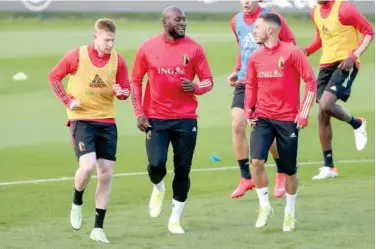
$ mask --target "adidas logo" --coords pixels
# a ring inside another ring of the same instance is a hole
[[[193,127],[192,132],[196,132],[197,131],[196,127]]]
[[[293,132],[290,136],[290,138],[296,138],[296,134]]]
[[[243,48],[258,48],[259,46],[256,42],[255,38],[252,33],[253,32],[249,32],[240,42],[239,45]]]
[[[337,90],[336,86],[333,86],[329,88],[332,90],[335,91],[337,91]]]
[[[89,83],[89,87],[94,88],[103,88],[107,86],[100,76],[97,73],[94,78],[90,84]]]

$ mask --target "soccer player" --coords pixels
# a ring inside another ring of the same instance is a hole
[[[359,57],[364,53],[374,37],[374,32],[371,25],[352,3],[345,1],[338,1],[318,1],[318,5],[312,10],[312,18],[316,27],[316,35],[313,41],[304,51],[308,56],[314,53],[322,46],[322,53],[320,61],[320,70],[318,75],[317,88],[317,101],[319,105],[319,133],[321,146],[323,151],[324,165],[313,179],[315,180],[338,177],[338,172],[333,162],[331,117],[347,123],[353,128],[355,139],[356,148],[359,152],[364,149],[367,143],[366,119],[361,117],[355,117],[342,107],[336,103],[338,99],[345,102],[350,98],[352,85],[358,73],[359,67]],[[359,42],[358,37],[358,31],[363,37]]]
[[[189,175],[196,144],[198,130],[196,109],[198,105],[196,96],[205,94],[213,88],[213,77],[203,49],[200,44],[185,35],[187,21],[184,11],[177,7],[171,6],[164,9],[162,21],[164,32],[144,42],[137,51],[131,78],[131,94],[139,129],[146,133],[146,150],[149,164],[147,168],[153,188],[149,204],[149,213],[151,217],[157,217],[161,213],[165,190],[164,178],[166,174],[166,167],[167,155],[170,142],[173,148],[174,178],[172,183],[173,195],[171,215],[169,219],[168,228],[171,233],[180,234],[185,232],[180,223],[180,219],[185,205],[190,187],[190,179]],[[147,73],[148,80],[142,105],[142,80]],[[193,82],[196,74],[200,82]]]
[[[97,169],[98,180],[96,194],[95,224],[90,236],[92,240],[105,243],[109,242],[103,230],[103,225],[110,194],[113,169],[116,160],[117,142],[117,127],[115,121],[114,95],[120,100],[126,100],[130,94],[127,67],[124,59],[114,49],[116,33],[116,27],[114,21],[107,19],[98,19],[95,24],[93,45],[82,46],[67,53],[53,69],[49,75],[49,82],[59,100],[67,108],[68,122],[71,132],[75,153],[79,162],[79,166],[76,172],[74,182],[74,195],[70,215],[70,222],[74,230],[80,229],[82,222],[82,215],[83,195],[95,166]],[[63,86],[62,81],[69,74],[70,76],[66,91]]]
[[[278,15],[271,13],[264,13],[257,19],[254,33],[257,43],[262,44],[261,48],[254,52],[250,57],[248,63],[246,81],[246,97],[245,109],[249,123],[252,127],[251,138],[251,151],[252,165],[251,170],[260,206],[260,210],[256,224],[257,228],[264,227],[273,212],[268,196],[268,177],[264,166],[268,151],[275,138],[279,155],[279,170],[285,174],[286,180],[286,202],[283,231],[292,231],[295,227],[295,203],[297,195],[297,159],[299,130],[307,126],[309,114],[314,100],[316,90],[314,73],[303,51],[292,44],[280,41],[278,36],[282,23]],[[305,83],[305,95],[300,106],[300,81],[301,77]]]
[[[253,35],[254,24],[256,20],[261,14],[272,12],[267,8],[262,8],[257,1],[245,0],[240,0],[243,10],[234,16],[231,21],[231,27],[239,47],[239,51],[236,62],[235,68],[228,78],[230,86],[235,87],[232,105],[232,129],[233,145],[236,157],[240,168],[241,176],[240,182],[231,195],[232,198],[238,198],[244,195],[246,191],[251,190],[255,187],[252,180],[249,165],[249,148],[246,133],[247,122],[244,113],[244,95],[245,89],[244,82],[246,74],[247,62],[251,53],[259,47]],[[278,37],[283,41],[295,43],[295,38],[293,33],[289,28],[284,18],[279,15],[282,23],[281,30]],[[279,198],[283,196],[285,192],[284,186],[285,179],[283,173],[278,171],[276,175],[276,182],[274,190],[275,197]],[[270,151],[278,167],[279,164],[279,156],[274,142]]]

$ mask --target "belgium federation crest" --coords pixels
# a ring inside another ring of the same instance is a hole
[[[184,54],[182,57],[182,64],[183,66],[187,66],[189,63],[189,58],[187,54]]]
[[[286,60],[282,57],[281,56],[278,60],[278,68],[280,68],[280,69],[284,67],[285,61]]]

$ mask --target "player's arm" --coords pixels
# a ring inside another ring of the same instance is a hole
[[[200,82],[194,83],[194,93],[197,95],[202,95],[212,90],[214,84],[213,82],[213,78],[209,64],[205,53],[202,47],[200,46],[199,45],[196,54],[194,63],[196,76],[197,74],[199,81]]]
[[[142,82],[144,77],[147,72],[148,67],[144,52],[142,48],[142,47],[138,49],[133,66],[132,74],[130,83],[131,97],[134,110],[135,114],[137,118],[138,118],[145,115],[144,114],[142,103]]]
[[[54,67],[50,72],[48,76],[49,85],[50,85],[59,101],[66,107],[69,108],[71,103],[74,99],[72,96],[68,95],[63,85],[62,81],[67,75],[77,71],[78,66],[79,54],[78,48],[67,53]]]
[[[312,9],[311,14],[311,18],[314,24],[315,28],[315,36],[312,42],[304,49],[304,53],[308,56],[315,53],[318,50],[322,47],[322,39],[321,39],[319,31],[317,26],[314,22],[313,17],[314,13]]]
[[[301,104],[299,113],[296,119],[296,124],[297,122],[299,128],[303,128],[308,125],[308,120],[311,109],[315,100],[316,90],[317,89],[316,84],[316,80],[313,69],[309,63],[308,59],[300,49],[296,49],[292,55],[292,61],[295,68],[305,83],[304,96],[303,100]]]
[[[240,70],[241,66],[241,54],[239,44],[239,40],[237,35],[235,26],[236,22],[236,15],[232,18],[231,22],[231,26],[232,32],[233,32],[238,46],[238,49],[236,61],[233,71],[235,73],[236,73]]]
[[[113,94],[120,100],[125,100],[129,97],[130,93],[130,85],[128,75],[128,71],[126,63],[123,57],[119,55],[118,56],[118,64],[116,78],[116,84],[113,85]]]
[[[277,14],[279,17],[281,21],[281,27],[279,35],[279,39],[282,41],[286,42],[290,42],[296,45],[296,39],[293,32],[289,27],[284,17],[278,14]]]
[[[246,87],[244,104],[245,108],[244,107],[246,118],[249,119],[253,118],[253,112],[254,112],[257,100],[258,89],[257,80],[257,72],[254,63],[254,59],[252,55],[251,56],[248,62],[245,83],[245,87]]]
[[[354,61],[362,55],[366,51],[374,37],[374,31],[369,21],[359,11],[352,3],[348,2],[344,2],[341,4],[339,16],[340,21],[343,25],[352,26],[356,28],[362,35],[362,38],[359,42],[357,47],[353,51],[349,51],[349,55]]]

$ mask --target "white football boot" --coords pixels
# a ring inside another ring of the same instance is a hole
[[[160,214],[162,210],[163,203],[165,192],[161,192],[155,187],[153,187],[153,190],[150,198],[149,205],[149,213],[151,217],[158,217]]]
[[[359,151],[363,150],[366,146],[367,142],[367,127],[366,120],[363,118],[359,117],[359,118],[362,122],[361,126],[357,129],[354,130],[355,141],[356,149]]]
[[[270,217],[274,214],[274,212],[271,206],[269,205],[263,208],[260,207],[258,217],[255,226],[257,228],[261,228],[267,225],[268,222]]]
[[[74,230],[79,230],[82,224],[82,205],[75,205],[73,202],[72,205],[70,213],[70,221],[71,225]]]
[[[90,235],[90,239],[97,242],[106,243],[110,243],[110,242],[107,238],[102,228],[93,228],[93,230],[92,230]]]
[[[328,167],[324,166],[319,169],[319,173],[312,178],[314,180],[320,180],[325,179],[338,177],[338,173],[337,169],[333,167],[333,168]]]

